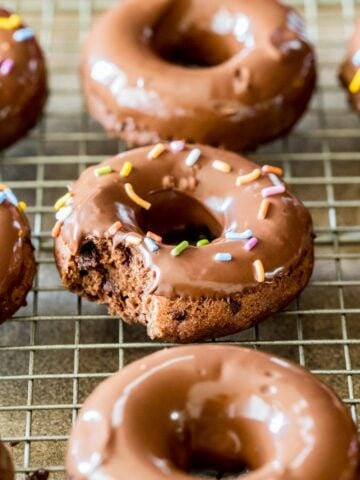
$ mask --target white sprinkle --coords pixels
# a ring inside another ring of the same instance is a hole
[[[232,261],[232,255],[229,253],[217,253],[214,257],[215,261],[222,262],[228,262]]]
[[[272,173],[269,173],[269,177],[272,182],[274,186],[282,186],[283,184],[281,180],[280,180],[278,176]]]
[[[191,167],[195,165],[199,159],[201,155],[201,150],[198,148],[194,148],[189,154],[185,161],[185,164],[189,167]]]
[[[5,189],[3,192],[5,195],[8,201],[12,204],[17,207],[18,206],[18,202],[17,198],[13,192],[9,189]]]
[[[216,170],[224,173],[228,173],[231,171],[231,167],[228,163],[218,160],[216,160],[212,163],[212,167]]]
[[[60,209],[56,214],[56,220],[62,223],[72,214],[73,210],[74,209],[70,206],[68,206]]]
[[[225,234],[225,238],[229,240],[241,240],[248,239],[252,237],[253,237],[253,231],[250,229],[249,229],[242,232],[237,232],[233,231],[227,232]]]
[[[159,247],[153,239],[149,237],[145,237],[144,240],[144,242],[146,246],[149,250],[150,252],[154,252],[160,249],[159,248]]]
[[[178,153],[182,152],[185,148],[185,142],[181,140],[174,140],[176,141],[172,141],[169,145],[170,151],[173,153]]]

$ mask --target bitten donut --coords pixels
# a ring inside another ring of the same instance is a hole
[[[0,185],[0,293],[0,324],[10,317],[22,306],[26,304],[26,296],[32,285],[35,274],[36,268],[33,250],[30,237],[30,227],[24,213],[25,206],[24,202],[19,202],[11,190],[4,185]]]
[[[12,144],[34,127],[43,109],[47,96],[47,78],[44,58],[40,47],[35,38],[32,30],[24,25],[19,15],[0,8],[0,150]]]
[[[190,471],[208,468],[220,472],[248,472],[241,478],[254,480],[357,480],[358,452],[357,432],[349,414],[337,396],[316,378],[301,368],[281,358],[251,350],[228,346],[203,345],[173,348],[150,355],[128,366],[101,384],[85,402],[71,436],[67,457],[67,471],[72,480],[107,478],[114,480],[138,479],[157,480],[168,478],[175,480],[194,479]]]
[[[247,328],[286,305],[306,286],[313,268],[313,235],[310,214],[282,181],[280,168],[266,165],[262,168],[237,154],[199,145],[190,146],[179,142],[138,149],[119,155],[85,171],[67,194],[57,202],[57,222],[54,229],[56,261],[64,284],[70,290],[97,302],[107,304],[111,313],[119,315],[127,322],[136,322],[146,325],[150,337],[178,341],[187,341],[224,335]]]
[[[14,480],[14,472],[13,467],[9,453],[0,440],[0,479],[3,480]]]
[[[339,75],[340,80],[344,87],[347,91],[349,100],[353,107],[360,113],[360,19],[356,25],[354,32],[349,43],[346,55],[341,65]]]
[[[125,140],[129,147],[156,143],[162,140],[180,139],[238,150],[250,149],[287,133],[303,113],[313,92],[316,76],[314,51],[305,36],[303,20],[294,10],[275,0],[160,0],[122,0],[96,20],[84,49],[82,75],[85,97],[89,111],[109,132]]]

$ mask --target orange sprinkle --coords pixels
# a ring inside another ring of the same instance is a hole
[[[146,235],[146,237],[150,238],[156,242],[161,243],[162,243],[162,237],[150,231],[148,231]]]
[[[164,151],[165,153],[166,148],[164,144],[158,143],[152,148],[148,155],[148,159],[150,159],[150,160],[158,158]]]
[[[283,175],[283,171],[282,168],[270,165],[265,165],[262,167],[262,171],[265,173],[272,173],[278,176],[282,176]]]
[[[116,221],[109,229],[108,231],[111,236],[115,235],[117,232],[117,231],[121,229],[122,225],[123,224],[119,221]]]
[[[4,190],[8,189],[7,185],[3,184],[0,184],[0,191],[4,191]]]
[[[22,237],[23,233],[23,230],[21,229],[19,229],[18,233],[18,237]]]
[[[266,198],[264,199],[263,199],[260,205],[259,211],[258,214],[258,220],[264,220],[267,216],[271,202]]]
[[[238,186],[246,184],[252,182],[256,180],[260,177],[261,173],[261,170],[259,169],[254,169],[253,171],[248,174],[242,175],[238,177],[237,176],[236,185]]]
[[[62,225],[63,224],[59,221],[58,221],[53,228],[51,234],[54,239],[58,237],[60,233]]]
[[[265,273],[263,263],[260,261],[262,260],[256,260],[253,264],[255,271],[255,278],[257,282],[262,283],[265,281]]]

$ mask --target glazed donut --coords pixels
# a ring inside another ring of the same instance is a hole
[[[275,0],[161,0],[122,0],[100,17],[95,23],[85,46],[82,65],[82,79],[87,106],[91,114],[111,133],[123,139],[130,147],[156,143],[162,140],[180,139],[238,150],[250,149],[287,133],[303,113],[313,92],[316,79],[314,51],[305,36],[303,20],[294,10]]]
[[[0,440],[0,479],[3,480],[14,480],[15,477],[13,467],[9,453]]]
[[[347,91],[349,100],[354,109],[360,112],[360,19],[356,25],[354,32],[349,43],[346,55],[340,67],[339,77],[342,84]]]
[[[200,145],[189,146],[177,141],[169,144],[160,144],[123,153],[85,171],[67,194],[57,202],[57,222],[54,229],[56,261],[64,284],[68,289],[91,300],[108,305],[110,313],[119,315],[129,323],[137,322],[146,325],[150,337],[183,342],[229,334],[249,327],[287,305],[307,284],[313,268],[313,242],[312,223],[309,213],[280,180],[281,169],[270,166],[261,167],[236,154]]]
[[[72,480],[105,478],[115,480],[136,479],[157,480],[168,478],[175,480],[195,479],[190,473],[192,468],[210,468],[219,471],[237,472],[245,467],[251,473],[240,478],[258,480],[357,480],[358,446],[356,429],[349,414],[337,396],[316,378],[301,368],[281,358],[251,350],[229,346],[204,345],[181,347],[157,352],[131,364],[101,384],[85,402],[71,436],[67,456],[67,471]]]
[[[0,185],[0,294],[0,324],[10,317],[22,306],[26,304],[26,296],[32,285],[36,270],[35,260],[30,237],[30,228],[26,217],[23,212],[26,206],[24,202],[19,202],[11,190],[4,185]]]
[[[34,127],[43,109],[47,96],[47,78],[44,57],[31,29],[25,26],[18,14],[13,14],[0,7],[0,150],[12,144]]]

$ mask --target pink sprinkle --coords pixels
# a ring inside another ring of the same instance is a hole
[[[0,75],[2,76],[6,76],[10,74],[14,66],[14,60],[10,58],[7,58],[1,62],[0,69]]]
[[[276,186],[265,188],[262,191],[262,197],[264,198],[284,193],[286,190],[285,186],[283,185],[279,185],[281,186]]]
[[[244,246],[244,247],[247,251],[251,251],[258,243],[258,241],[256,237],[252,237]]]
[[[169,146],[172,153],[179,153],[183,151],[185,147],[185,142],[181,140],[175,140],[177,141],[172,141]]]

